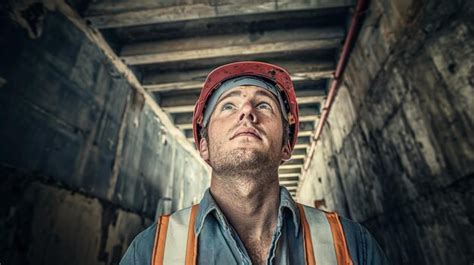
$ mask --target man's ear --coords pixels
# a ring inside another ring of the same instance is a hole
[[[282,160],[286,161],[290,159],[291,157],[291,150],[290,143],[288,140],[287,143],[283,145],[282,150]]]
[[[201,138],[199,144],[199,150],[200,156],[204,159],[202,160],[208,161],[209,159],[209,155],[208,144],[205,138]]]

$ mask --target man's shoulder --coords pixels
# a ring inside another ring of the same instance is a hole
[[[356,234],[360,236],[361,235],[365,233],[368,233],[367,229],[361,224],[360,223],[347,218],[342,216],[339,216],[340,222],[342,226],[345,233],[346,234]]]
[[[365,226],[359,223],[344,217],[340,217],[340,219],[344,232],[348,248],[351,255],[355,264],[374,264],[381,265],[390,264],[384,252],[377,241]]]
[[[146,245],[147,247],[150,243],[152,244],[154,243],[155,233],[156,235],[157,222],[154,222],[154,223],[141,232],[135,237],[134,241],[136,242],[137,246],[141,246]]]
[[[135,238],[132,243],[135,242],[137,247],[147,247],[154,244],[154,241],[158,222],[154,222],[154,223],[144,230],[138,234]],[[167,216],[175,218],[177,218],[187,214],[190,211],[191,207],[187,207],[176,211],[170,215],[163,215],[158,218],[158,219],[162,217]]]
[[[157,226],[158,222],[154,222],[154,223],[144,230],[137,235],[134,239],[121,260],[120,265],[127,265],[150,264],[152,258],[152,254],[155,241]],[[169,216],[178,223],[183,223],[183,226],[186,221],[186,216],[189,214],[191,207],[188,207],[177,211],[170,215],[163,215],[159,217]]]
[[[170,215],[170,217],[175,219],[185,217],[183,216],[189,215],[189,212],[190,214],[192,207],[193,209],[193,206],[189,206],[189,207],[184,208],[176,211]]]
[[[320,222],[327,219],[327,216],[331,215],[335,215],[337,216],[342,227],[342,230],[347,240],[349,245],[354,242],[358,242],[360,243],[367,240],[367,237],[371,237],[369,232],[364,226],[357,222],[347,218],[340,215],[336,212],[328,211],[323,210],[309,206],[305,206],[305,214],[308,215],[313,216],[313,220]],[[310,224],[311,225],[318,225],[316,223]],[[325,220],[324,223],[328,223]]]
[[[157,225],[156,221],[154,223],[144,230],[137,235],[132,242],[122,258],[119,265],[129,265],[146,264],[150,264],[156,231]]]
[[[350,233],[356,233],[356,234],[364,232],[365,228],[360,224],[357,222],[351,220],[342,216],[341,216],[336,212],[322,210],[311,206],[304,205],[305,211],[305,215],[315,216],[326,219],[328,214],[329,215],[337,215],[339,219],[345,234]]]
[[[352,257],[354,264],[389,264],[383,252],[378,243],[367,229],[360,223],[338,215],[342,228],[350,255]],[[305,206],[305,215],[313,215],[313,220],[319,217],[319,221],[313,221],[312,225],[316,225],[328,214],[333,214],[336,212],[329,212],[308,206]]]

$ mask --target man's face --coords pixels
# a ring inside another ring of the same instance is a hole
[[[289,143],[283,143],[283,130],[281,109],[275,96],[270,92],[262,88],[254,86],[241,86],[232,89],[223,94],[217,103],[208,125],[208,143],[205,139],[201,139],[200,148],[201,156],[209,162],[214,171],[220,171],[224,174],[228,171],[257,169],[258,167],[274,165],[276,171],[282,159],[287,160],[290,156]]]

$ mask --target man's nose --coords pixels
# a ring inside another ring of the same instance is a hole
[[[256,123],[257,121],[257,115],[256,115],[254,106],[249,102],[247,102],[243,104],[240,115],[239,116],[239,122],[245,120],[245,119],[251,122],[252,123]]]

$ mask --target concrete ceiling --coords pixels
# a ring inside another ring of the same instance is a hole
[[[287,187],[292,195],[295,195],[299,179],[321,110],[346,32],[348,23],[355,0],[269,1],[230,1],[208,0],[166,1],[98,0],[91,3],[84,15],[90,25],[100,30],[106,37],[110,45],[120,57],[138,76],[142,84],[174,122],[177,127],[192,141],[192,128],[191,121],[193,108],[206,75],[214,68],[222,64],[243,60],[256,60],[277,64],[287,69],[291,74],[294,82],[301,115],[301,124],[298,140],[292,159],[280,167],[280,183]]]

